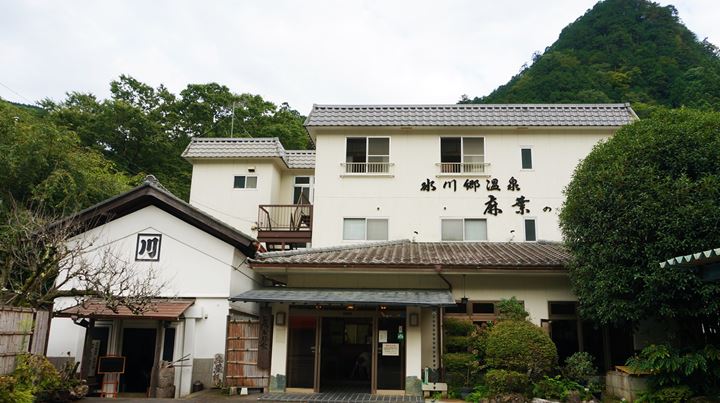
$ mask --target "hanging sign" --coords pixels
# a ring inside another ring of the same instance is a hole
[[[400,348],[399,347],[399,343],[383,343],[382,346],[382,355],[385,356],[399,356],[399,352]]]

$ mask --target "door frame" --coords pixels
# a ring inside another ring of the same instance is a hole
[[[288,311],[288,315],[292,315],[294,310],[296,314],[300,311],[302,316],[316,316],[315,336],[314,370],[313,393],[320,393],[320,380],[322,345],[322,324],[323,318],[330,318],[335,317],[346,318],[350,317],[357,318],[371,318],[372,343],[371,354],[371,379],[370,394],[377,395],[377,377],[378,331],[380,312],[379,305],[374,311],[351,311],[351,315],[348,315],[348,311],[312,309],[293,310],[292,305]],[[405,368],[407,344],[405,341],[401,350],[402,357],[402,371],[405,372]],[[403,305],[401,309],[391,309],[395,307],[388,307],[389,312],[397,312],[403,315],[407,314],[407,307]],[[405,316],[404,321],[403,328],[407,328],[407,317]],[[289,364],[289,350],[286,362],[286,368]],[[399,391],[405,389],[396,389]]]

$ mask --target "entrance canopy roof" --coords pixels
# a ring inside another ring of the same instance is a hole
[[[175,300],[161,299],[152,300],[146,311],[139,313],[134,313],[125,306],[118,306],[115,312],[109,308],[104,301],[97,299],[92,299],[54,314],[58,317],[72,317],[102,319],[142,319],[165,320],[172,321],[179,320],[182,315],[195,301],[194,299],[179,299]]]
[[[455,302],[449,290],[438,290],[430,289],[426,290],[414,289],[320,289],[275,287],[270,288],[251,290],[242,293],[229,299],[233,301],[258,302],[276,302],[302,304],[342,304],[375,305],[414,306],[454,306]]]

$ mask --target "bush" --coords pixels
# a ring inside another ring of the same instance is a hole
[[[509,299],[503,299],[497,303],[496,307],[498,312],[497,319],[498,321],[509,320],[513,320],[524,321],[529,317],[529,313],[525,309],[522,303],[513,296]]]
[[[557,367],[557,351],[555,345],[549,337],[542,329],[527,321],[508,320],[499,322],[493,326],[488,335],[485,361],[487,367],[521,372],[527,374],[533,379],[538,379]]]
[[[471,393],[464,399],[467,401],[476,403],[482,401],[480,400],[486,399],[490,397],[490,393],[487,385],[481,384],[475,387],[472,393]]]
[[[468,352],[469,348],[470,340],[468,336],[446,336],[444,340],[445,347],[445,351],[449,353],[455,353]]]
[[[443,357],[448,384],[455,386],[467,386],[473,383],[479,370],[479,363],[473,354],[467,353],[446,353]]]
[[[468,336],[474,331],[476,327],[471,321],[452,318],[446,318],[443,323],[445,332],[447,336]]]
[[[565,359],[565,365],[562,369],[563,376],[575,382],[585,385],[589,383],[589,378],[597,374],[597,369],[593,363],[593,358],[588,352],[577,352]]]
[[[546,376],[543,380],[536,382],[533,388],[533,396],[545,399],[567,401],[574,395],[578,396],[584,401],[592,399],[592,391],[584,386],[572,380],[558,376],[551,378]]]
[[[696,394],[709,395],[717,395],[720,391],[720,349],[709,344],[699,348],[687,347],[680,349],[673,348],[667,345],[651,345],[645,348],[636,356],[630,358],[626,364],[636,371],[652,373],[651,388],[655,390],[670,386],[688,385]]]
[[[516,393],[525,394],[529,392],[531,383],[527,375],[519,372],[499,369],[491,369],[485,375],[485,382],[489,395],[493,396]]]
[[[33,394],[29,391],[18,388],[14,377],[10,376],[0,376],[0,402],[5,403],[33,403]]]
[[[694,395],[689,386],[682,385],[680,386],[675,386],[662,388],[656,391],[647,394],[643,396],[642,401],[654,403],[683,403],[688,401]]]
[[[483,361],[485,357],[487,348],[487,341],[490,329],[492,328],[492,321],[491,323],[482,325],[476,328],[468,338],[468,343],[469,351],[474,354],[479,361]]]
[[[23,354],[17,357],[16,367],[13,373],[18,388],[29,391],[34,395],[44,391],[51,391],[56,390],[61,387],[60,375],[54,366],[43,355]]]

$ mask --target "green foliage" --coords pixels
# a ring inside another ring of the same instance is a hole
[[[6,214],[14,201],[23,206],[41,206],[44,210],[61,215],[89,206],[128,189],[133,179],[117,170],[114,164],[104,158],[99,152],[91,150],[82,145],[77,135],[22,109],[15,107],[4,101],[0,101],[0,173],[0,219]]]
[[[15,378],[11,376],[0,376],[0,403],[33,403],[34,398],[31,392],[17,387]]]
[[[452,318],[445,318],[443,324],[444,329],[445,333],[449,336],[468,336],[474,331],[476,327],[471,321]]]
[[[485,323],[475,329],[468,338],[468,346],[469,350],[480,362],[484,361],[487,349],[487,342],[489,334],[490,328],[491,330],[493,325],[491,321],[490,323]]]
[[[304,117],[286,104],[278,106],[257,95],[232,93],[228,87],[214,83],[204,84],[190,84],[177,95],[170,92],[163,85],[154,88],[131,77],[123,75],[111,83],[111,99],[99,100],[91,94],[70,93],[64,101],[57,103],[47,100],[42,104],[49,113],[48,119],[57,125],[71,130],[78,134],[82,144],[97,150],[130,176],[152,174],[156,176],[165,187],[182,198],[188,199],[191,171],[191,166],[180,156],[192,137],[229,137],[232,130],[234,137],[278,137],[287,149],[306,149],[309,144],[309,138],[303,126]]]
[[[487,339],[485,361],[487,367],[521,372],[527,374],[533,379],[537,379],[553,370],[557,365],[557,351],[555,345],[549,337],[542,329],[527,321],[515,321],[507,320],[496,323],[489,332]]]
[[[446,336],[444,340],[445,346],[445,351],[448,353],[455,353],[468,352],[470,341],[469,336]]]
[[[593,365],[593,356],[586,352],[577,352],[566,358],[562,371],[563,376],[572,381],[582,384],[587,385],[591,376],[597,375],[597,368]]]
[[[446,372],[447,383],[453,386],[470,386],[476,379],[480,368],[479,363],[474,355],[470,353],[447,353],[443,355],[443,361]]]
[[[45,392],[58,390],[62,385],[61,379],[59,374],[55,367],[43,355],[23,354],[17,357],[15,369],[13,375],[16,381],[16,388],[29,391],[34,395]]]
[[[485,382],[489,396],[495,396],[514,393],[526,394],[530,391],[531,383],[529,378],[526,374],[510,370],[498,369],[490,369],[485,375]]]
[[[498,321],[507,320],[511,320],[524,321],[529,317],[529,313],[525,309],[522,303],[513,296],[509,299],[503,299],[497,303],[496,307],[498,312],[497,319]]]
[[[593,395],[591,389],[579,383],[569,379],[558,376],[550,378],[546,376],[545,378],[535,383],[533,387],[533,396],[545,399],[552,400],[568,401],[571,396],[576,395],[580,397],[584,401],[592,399]]]
[[[476,386],[473,390],[465,399],[464,401],[477,403],[484,399],[490,398],[490,391],[487,385],[481,384]]]
[[[638,403],[683,403],[689,401],[693,396],[693,392],[688,386],[683,385],[679,386],[674,386],[661,388],[658,390],[649,392],[642,395],[640,399],[637,399]]]
[[[650,345],[642,350],[638,355],[630,358],[627,363],[632,370],[651,373],[654,389],[672,386],[688,386],[698,394],[715,395],[720,391],[720,349],[712,345],[706,345],[700,349],[687,348],[681,349],[673,348],[667,345]]]
[[[720,284],[703,282],[691,268],[662,268],[658,263],[672,257],[716,247],[720,244],[720,202],[720,113],[684,110],[658,111],[651,117],[621,128],[611,139],[597,145],[575,170],[572,180],[565,190],[566,200],[560,214],[560,223],[566,245],[573,257],[569,269],[573,289],[581,303],[580,308],[585,318],[607,324],[627,320],[631,321],[654,316],[691,318],[717,323],[720,310]],[[694,326],[687,320],[687,329]]]
[[[487,96],[471,99],[465,97],[460,103],[507,103],[630,102],[673,107],[686,106],[690,107],[720,109],[720,63],[717,47],[705,41],[701,41],[682,24],[673,6],[662,6],[647,0],[606,0],[597,3],[591,10],[563,29],[557,41],[541,53],[533,55],[532,66],[526,66],[506,84],[501,86]]]

